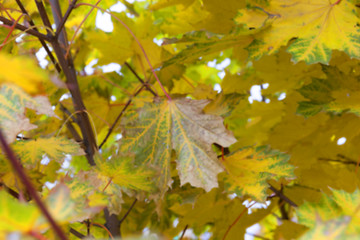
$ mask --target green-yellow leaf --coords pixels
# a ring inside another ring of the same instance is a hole
[[[35,128],[38,126],[31,124],[29,119],[25,115],[25,108],[27,108],[35,110],[37,114],[45,114],[49,116],[56,116],[52,109],[47,97],[41,96],[32,97],[27,94],[20,88],[14,85],[7,85],[3,84],[0,89],[0,124],[6,138],[9,143],[15,140],[16,135],[22,131],[27,131]]]
[[[177,167],[182,185],[188,182],[194,186],[203,188],[207,191],[218,186],[217,179],[217,174],[223,171],[223,168],[217,159],[216,153],[211,149],[211,144],[216,143],[222,146],[227,147],[236,142],[236,140],[229,131],[224,128],[222,118],[214,115],[206,115],[201,112],[208,102],[207,100],[178,99],[170,101],[160,101],[156,103],[146,105],[139,113],[138,117],[136,113],[128,119],[129,123],[125,131],[126,137],[122,145],[122,150],[130,150],[136,154],[136,162],[141,163],[148,163],[161,169],[161,174],[157,180],[162,190],[166,190],[166,186],[171,183],[170,169],[172,148],[175,150],[177,157]]]
[[[111,159],[105,160],[97,161],[97,171],[99,175],[105,176],[109,177],[112,182],[117,184],[122,187],[136,190],[140,190],[151,191],[153,188],[153,184],[150,180],[153,175],[153,171],[149,170],[144,166],[137,167],[133,165],[133,159],[130,157],[112,157]]]
[[[289,178],[293,177],[293,173],[294,167],[287,163],[289,157],[285,154],[272,150],[266,147],[260,147],[256,148],[246,148],[239,151],[226,158],[223,163],[228,173],[227,182],[230,186],[230,190],[234,190],[239,195],[250,195],[254,200],[261,201],[265,201],[266,197],[266,191],[268,187],[267,180],[273,179],[278,180],[283,177],[285,178]]]
[[[83,155],[85,154],[83,150],[78,143],[70,139],[66,139],[65,137],[52,137],[50,138],[40,138],[32,140],[25,140],[17,141],[13,144],[13,148],[16,153],[21,160],[23,164],[32,165],[39,163],[43,159],[44,154],[51,160],[57,161],[61,163],[65,157],[65,154],[76,155]]]
[[[242,11],[236,21],[240,24],[245,24],[248,26],[264,26],[270,24],[270,26],[266,28],[256,36],[256,40],[249,46],[250,54],[254,58],[258,59],[265,54],[271,54],[277,51],[282,46],[287,45],[290,39],[297,38],[290,46],[288,50],[293,56],[294,62],[303,61],[309,64],[319,62],[328,63],[331,57],[332,50],[336,49],[346,52],[349,56],[359,58],[360,56],[360,44],[358,40],[360,37],[360,32],[358,24],[359,18],[356,14],[356,6],[353,1],[345,0],[341,1],[333,0],[317,0],[313,1],[301,0],[302,1],[295,0],[287,1],[275,0],[261,6],[257,5],[255,6],[256,11],[250,10],[247,12]],[[263,16],[264,24],[260,25],[258,22],[260,12]],[[248,16],[253,13],[252,18]]]
[[[37,220],[40,215],[40,213],[36,206],[31,205],[26,203],[21,203],[16,199],[11,196],[5,191],[0,191],[0,238],[4,234],[14,231],[19,231],[24,233],[33,229]]]

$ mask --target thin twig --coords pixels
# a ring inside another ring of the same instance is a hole
[[[57,29],[55,34],[55,38],[57,39],[65,24],[70,14],[74,8],[77,1],[78,0],[73,0],[69,6],[66,12],[59,25],[58,27],[57,25]]]
[[[135,76],[147,89],[149,91],[155,96],[158,96],[150,87],[147,83],[146,84],[142,78],[141,80],[141,78],[131,66],[126,62],[124,63]]]
[[[124,113],[125,111],[130,105],[132,101],[132,98],[130,98],[125,105],[120,113],[117,117],[112,125],[109,129],[107,134],[104,139],[99,146],[99,148],[100,150],[105,143],[111,134],[115,127],[118,122]],[[143,90],[144,86],[143,84],[142,87],[132,96],[134,97],[136,96]]]
[[[188,226],[187,224],[182,232],[181,236],[180,236],[179,240],[182,240],[188,227]]]
[[[43,34],[39,32],[34,30],[35,29],[29,29],[26,27],[20,24],[16,24],[15,27],[17,29],[23,31],[40,39],[45,40],[49,42],[52,40],[51,38],[46,35]],[[11,26],[15,23],[14,22],[2,16],[0,16],[0,21],[4,23],[4,24],[8,26]]]
[[[66,236],[62,230],[57,224],[53,218],[50,214],[45,205],[40,198],[35,188],[32,184],[29,178],[26,174],[20,162],[15,155],[15,154],[7,143],[3,134],[1,130],[0,131],[0,141],[1,147],[6,154],[14,170],[17,174],[29,193],[32,198],[38,206],[41,211],[49,222],[59,238],[63,240],[67,240]]]
[[[79,6],[83,6],[81,5],[89,6],[93,8],[97,8],[98,9],[109,14],[121,24],[122,24],[125,29],[130,33],[137,44],[141,50],[150,68],[152,73],[159,85],[165,95],[169,101],[172,101],[172,99],[165,89],[163,85],[157,75],[148,57],[145,50],[140,42],[140,41],[136,36],[135,34],[124,22],[111,12],[106,10],[106,9],[96,6],[92,4],[86,3],[80,3],[76,5]]]
[[[257,238],[265,240],[269,240],[271,239],[255,234],[246,232],[245,234],[252,236],[255,238]]]
[[[249,207],[243,209],[239,215],[234,221],[228,228],[225,233],[222,239],[223,240],[225,240],[232,227],[236,224],[245,213],[248,209],[252,207],[256,202],[252,203]]]
[[[49,36],[53,36],[52,26],[50,21],[46,12],[46,10],[42,2],[42,1],[35,0],[36,5],[38,9],[40,16],[44,24],[47,28],[46,29]]]
[[[269,184],[270,187],[269,188],[280,198],[289,204],[294,207],[298,207],[298,205],[285,196],[282,192],[276,189],[276,188]]]
[[[86,236],[82,234],[76,230],[72,228],[71,227],[69,232],[80,239],[82,239],[86,237]]]
[[[135,205],[137,201],[136,197],[135,199],[130,207],[123,217],[119,220],[120,224],[125,220]]]
[[[55,67],[59,74],[61,72],[61,68],[53,55],[50,50],[46,43],[42,38],[38,38],[40,42],[44,48],[51,61],[55,66]],[[29,20],[29,22],[30,26],[34,27],[34,30],[38,32],[39,32],[37,28],[36,29],[35,24],[30,17],[27,11],[23,5],[20,0],[16,0],[17,3],[22,12],[28,16]]]

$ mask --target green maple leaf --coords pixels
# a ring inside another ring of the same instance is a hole
[[[50,138],[42,138],[31,140],[21,140],[17,141],[12,145],[16,153],[17,153],[23,164],[29,165],[33,165],[39,163],[42,159],[45,153],[50,160],[54,160],[60,162],[65,158],[65,154],[70,154],[74,156],[79,155],[83,155],[85,154],[83,150],[78,143],[74,142],[73,140],[62,137],[52,137]]]
[[[115,156],[110,159],[106,160],[97,161],[97,166],[96,166],[98,174],[110,178],[112,182],[119,185],[119,186],[131,189],[138,190],[150,191],[154,189],[153,183],[150,180],[154,172],[144,166],[135,167],[133,163],[133,159],[130,157],[123,157]]]
[[[259,147],[255,148],[246,148],[234,153],[224,159],[224,165],[228,173],[226,181],[229,186],[229,189],[235,191],[239,196],[247,195],[251,196],[254,200],[261,201],[266,201],[266,191],[268,187],[267,181],[271,179],[279,180],[281,177],[290,178],[294,177],[293,174],[294,167],[287,163],[289,158],[286,154],[271,150],[267,147]]]
[[[241,10],[239,16],[236,20],[239,24],[244,24],[249,27],[256,26],[265,29],[254,37],[257,39],[248,47],[251,57],[258,59],[265,54],[272,54],[279,50],[280,46],[286,46],[291,39],[297,38],[290,46],[288,50],[293,56],[294,62],[303,61],[309,64],[318,62],[325,63],[329,63],[333,49],[345,51],[349,56],[359,58],[360,56],[360,45],[358,40],[360,37],[360,30],[358,25],[359,19],[356,13],[356,6],[352,1],[320,0],[313,1],[299,0],[285,1],[275,0],[263,5],[254,4],[254,9],[246,10]],[[259,19],[263,19],[263,24],[259,24]],[[263,17],[259,17],[262,13]]]
[[[56,116],[52,109],[47,97],[41,96],[32,97],[26,93],[20,88],[17,86],[9,84],[3,84],[0,88],[0,123],[8,142],[14,141],[18,133],[36,128],[38,126],[31,124],[29,119],[25,115],[25,109],[27,108],[35,110],[37,114],[45,114],[49,116]]]
[[[162,190],[166,189],[171,182],[170,170],[171,156],[172,149],[175,150],[177,158],[177,168],[180,176],[181,184],[189,183],[194,186],[203,188],[207,191],[218,186],[217,179],[217,174],[223,171],[223,168],[217,159],[217,154],[211,149],[211,144],[214,143],[227,147],[236,142],[236,140],[229,131],[224,128],[222,118],[214,115],[207,115],[202,113],[202,109],[207,105],[208,101],[204,100],[179,99],[171,101],[162,101],[152,104],[147,104],[138,114],[134,113],[128,120],[128,124],[124,134],[126,136],[121,147],[125,151],[130,150],[136,154],[136,161],[138,164],[147,163],[159,168],[161,173],[157,180]]]

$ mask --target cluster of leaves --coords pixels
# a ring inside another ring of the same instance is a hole
[[[360,176],[358,172],[360,151],[358,145],[360,138],[360,2],[356,0],[226,0],[181,0],[131,1],[99,0],[80,1],[2,0],[0,4],[0,142],[3,150],[0,155],[0,239],[16,235],[21,238],[38,239],[76,239],[90,237],[98,239],[135,236],[153,239],[185,238],[240,239],[251,235],[265,239],[356,239],[360,234]],[[110,13],[114,30],[106,32],[96,27],[96,14]],[[107,72],[107,64],[119,64],[119,70]],[[256,223],[261,228],[252,233],[248,228]],[[259,99],[254,101],[253,90],[259,88]],[[46,59],[40,60],[41,51],[47,52]],[[115,3],[122,11],[116,11]],[[222,90],[214,90],[215,85]]]

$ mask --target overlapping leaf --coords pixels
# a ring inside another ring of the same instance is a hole
[[[150,181],[151,177],[154,175],[152,171],[144,166],[137,167],[133,165],[133,160],[131,157],[127,157],[113,157],[107,160],[97,161],[97,168],[98,174],[104,176],[109,177],[109,181],[117,184],[122,187],[130,189],[150,191],[154,189],[153,182]]]
[[[122,150],[130,150],[136,154],[136,161],[139,163],[147,163],[156,166],[161,170],[161,174],[157,180],[162,190],[166,189],[171,182],[170,172],[171,156],[172,149],[175,150],[177,157],[177,167],[182,185],[188,182],[194,186],[201,187],[208,191],[212,188],[217,186],[217,174],[224,170],[218,161],[215,153],[211,148],[211,144],[214,143],[227,147],[236,142],[236,140],[229,131],[224,128],[222,118],[212,115],[203,114],[202,110],[208,102],[207,100],[178,99],[171,101],[162,101],[152,104],[148,104],[140,111],[138,117],[136,113],[130,118],[125,132],[126,136],[122,145]]]
[[[265,201],[266,196],[266,191],[268,187],[267,180],[273,179],[278,180],[283,177],[286,178],[292,178],[294,167],[287,163],[289,156],[285,154],[269,149],[266,147],[259,147],[257,148],[246,148],[235,153],[228,157],[226,157],[223,163],[229,175],[226,182],[229,184],[229,188],[234,191],[239,195],[250,195],[254,200],[261,201]]]
[[[5,133],[8,142],[11,142],[15,140],[16,135],[22,131],[32,130],[37,127],[29,122],[31,121],[25,116],[25,108],[27,108],[35,110],[37,114],[45,114],[49,116],[56,116],[52,109],[48,99],[44,96],[31,97],[18,87],[14,85],[7,85],[3,84],[0,89],[0,124],[2,129]]]
[[[324,227],[324,224],[318,224],[322,222],[336,221],[341,222],[344,224],[341,230],[342,232],[346,227],[346,232],[350,234],[359,233],[360,229],[359,227],[360,219],[359,207],[360,205],[360,192],[358,189],[352,193],[348,193],[343,190],[333,190],[332,192],[333,196],[328,196],[323,194],[321,201],[314,203],[308,202],[304,204],[298,209],[297,214],[300,223],[316,231]]]
[[[360,37],[359,22],[359,18],[356,14],[356,6],[352,1],[346,0],[318,0],[309,2],[305,0],[299,1],[295,0],[287,1],[276,0],[271,1],[267,4],[253,5],[253,9],[241,13],[237,19],[239,24],[244,24],[248,27],[261,27],[266,26],[263,31],[256,36],[256,40],[249,47],[251,57],[258,59],[265,54],[271,54],[275,52],[282,46],[287,45],[290,39],[297,38],[290,46],[288,50],[292,53],[294,62],[303,61],[310,64],[318,62],[327,63],[331,57],[332,50],[336,49],[346,52],[349,56],[359,58],[360,56],[360,44],[358,40]],[[263,23],[259,25],[259,19],[264,19]]]
[[[65,154],[70,154],[74,156],[79,155],[83,155],[85,154],[80,145],[72,140],[61,137],[52,137],[50,138],[42,138],[31,140],[25,140],[17,141],[12,145],[14,150],[18,156],[21,160],[23,164],[30,165],[34,165],[39,163],[45,155],[51,160],[57,161],[61,163],[65,156]]]

